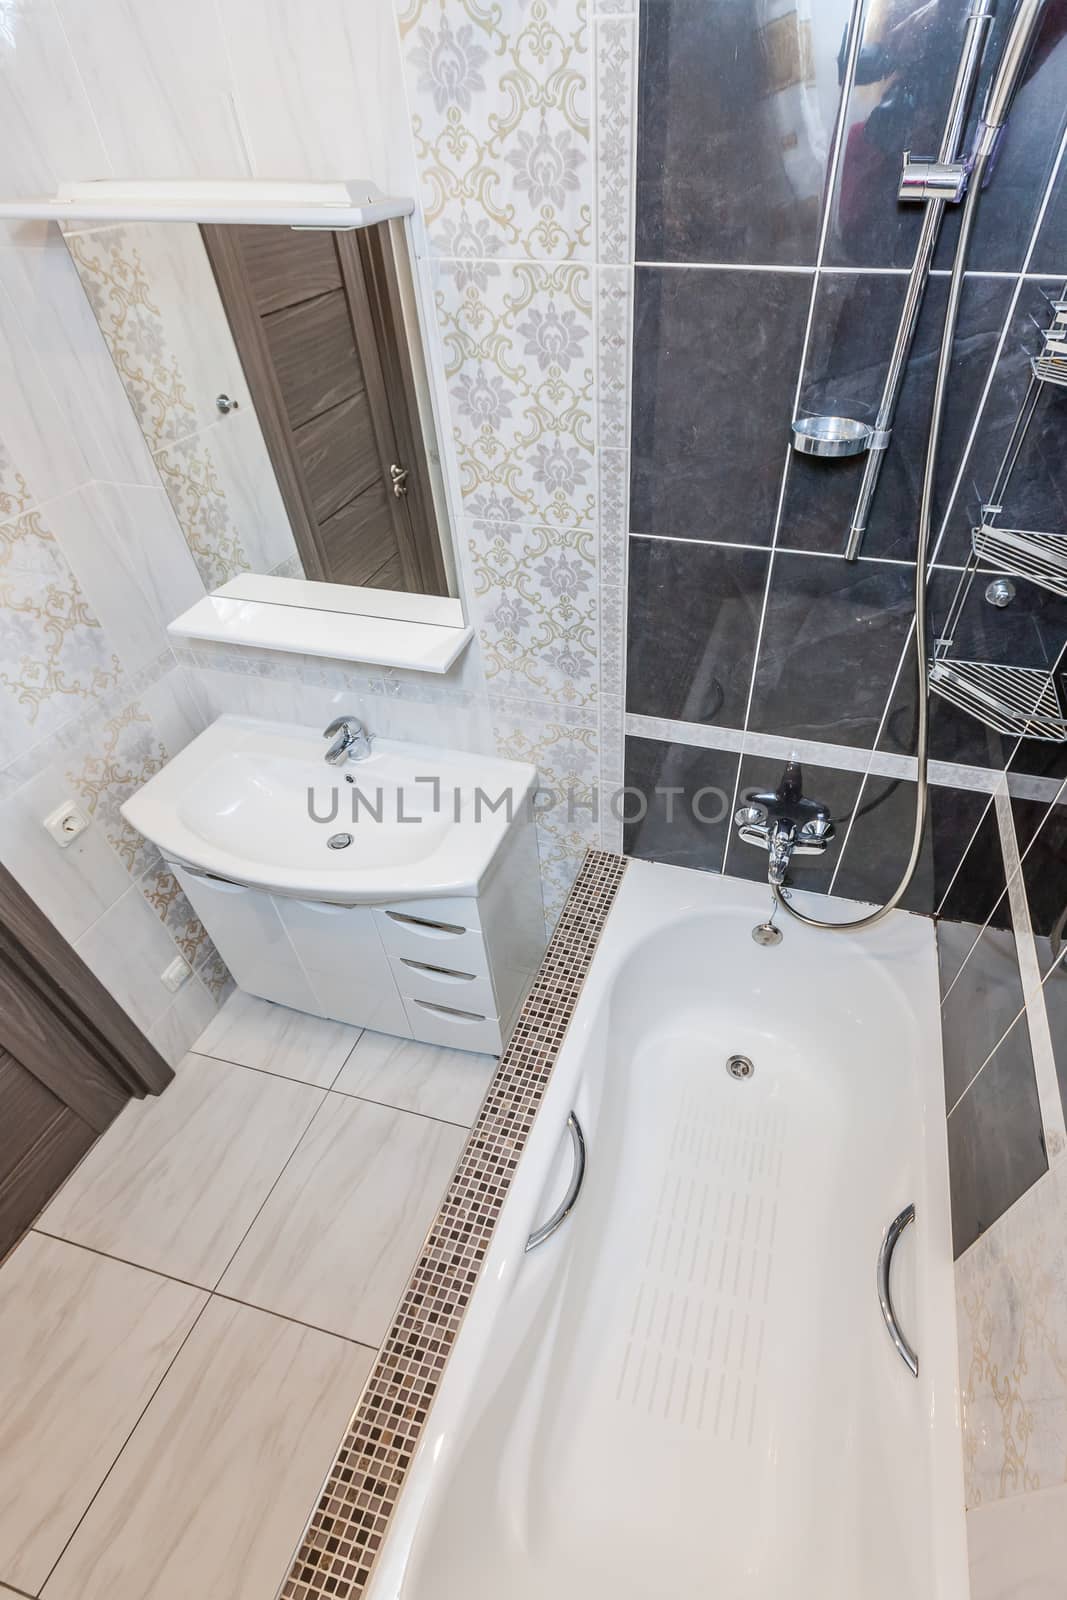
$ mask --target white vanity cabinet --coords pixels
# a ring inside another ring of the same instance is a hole
[[[436,1044],[496,1054],[501,1051],[544,949],[545,938],[533,827],[520,825],[510,832],[477,896],[436,896],[375,904],[342,904],[298,898],[220,879],[172,861],[170,866],[241,989],[268,1000],[345,1023]]]

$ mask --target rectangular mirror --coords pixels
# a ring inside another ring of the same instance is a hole
[[[403,227],[388,222],[357,229],[150,221],[65,222],[66,243],[206,588],[210,593],[245,573],[309,580],[309,604],[324,582],[374,590],[372,615],[390,614],[389,594],[397,596],[396,614],[408,617],[401,595],[447,596],[456,592],[437,475],[436,452]]]

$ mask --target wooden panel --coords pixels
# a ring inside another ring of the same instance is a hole
[[[402,592],[408,592],[408,584],[400,557],[399,551],[374,575],[370,582],[371,587]]]
[[[0,1175],[8,1173],[25,1157],[41,1133],[63,1108],[63,1103],[50,1090],[23,1067],[9,1052],[0,1050]]]
[[[333,233],[321,230],[300,231],[285,227],[236,226],[234,230],[246,268],[255,306],[262,316],[341,288],[343,283]]]
[[[130,1095],[161,1091],[175,1076],[162,1057],[7,870],[0,865],[0,1044],[89,1124],[102,1132]]]
[[[364,378],[344,291],[336,291],[263,318],[263,327],[290,425],[295,428],[364,390]]]
[[[295,430],[295,444],[316,520],[321,524],[382,477],[370,409],[365,395],[360,394]],[[330,569],[331,581],[343,581]]]
[[[327,555],[332,581],[348,584],[396,588],[402,585],[392,582],[383,584],[377,575],[394,563],[397,574],[401,573],[394,526],[386,490],[379,481],[320,526],[320,532]]]
[[[0,1052],[0,1257],[13,1246],[94,1141],[94,1131],[6,1052]]]

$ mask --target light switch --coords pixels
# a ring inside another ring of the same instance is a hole
[[[175,993],[181,988],[191,974],[191,967],[183,958],[179,957],[171,962],[161,975],[162,982],[170,992]]]

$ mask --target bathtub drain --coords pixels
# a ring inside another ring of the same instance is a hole
[[[745,1079],[753,1077],[755,1069],[754,1064],[750,1058],[740,1055],[731,1055],[726,1062],[726,1070],[733,1077],[737,1079]]]

